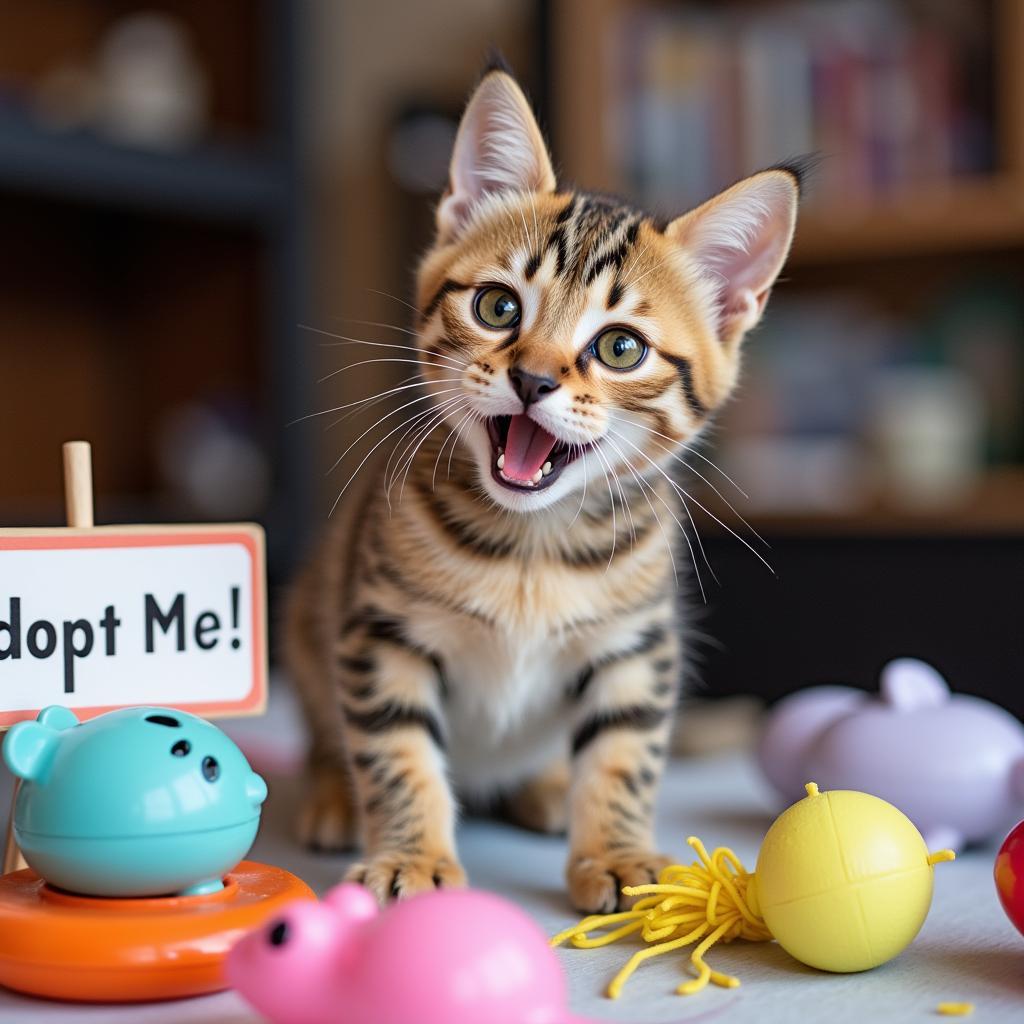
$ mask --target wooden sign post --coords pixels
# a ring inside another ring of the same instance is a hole
[[[82,720],[121,706],[157,704],[174,707],[206,717],[263,713],[266,700],[267,673],[265,564],[263,530],[252,524],[181,526],[94,526],[90,444],[72,441],[62,446],[67,527],[54,529],[0,529],[0,730],[35,715],[46,705],[65,704]],[[5,873],[24,866],[8,825],[3,867]]]
[[[63,457],[64,489],[67,526],[77,528],[90,528],[94,526],[94,509],[92,483],[91,446],[87,441],[65,442],[62,449]],[[14,811],[20,780],[16,780],[12,805],[7,827],[3,864],[3,873],[21,869],[27,866],[15,841],[13,827]]]

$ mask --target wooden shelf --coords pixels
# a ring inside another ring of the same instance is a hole
[[[760,513],[741,503],[736,508],[762,536],[832,535],[898,535],[902,536],[977,535],[1024,535],[1024,468],[1001,467],[986,472],[972,493],[961,502],[927,509],[915,509],[882,500],[841,514]],[[724,522],[743,536],[748,536],[749,532],[732,513],[716,505],[710,500],[706,503]],[[702,514],[697,524],[701,533],[725,533],[724,529]]]
[[[798,264],[826,264],[939,252],[952,253],[1024,246],[1024,194],[1008,176],[953,181],[917,188],[911,193],[895,193],[890,197],[838,207],[815,207],[812,202],[800,216],[792,260]]]
[[[87,132],[48,133],[21,116],[0,115],[0,188],[34,194],[52,195],[122,209],[147,209],[216,222],[275,223],[283,214],[287,192],[280,167],[272,160],[255,153],[211,146],[178,153],[151,152],[115,145]]]

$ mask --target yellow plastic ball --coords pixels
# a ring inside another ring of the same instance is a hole
[[[877,797],[854,791],[820,792],[810,783],[807,796],[783,812],[768,831],[759,854],[755,876],[755,900],[772,935],[793,957],[812,967],[834,972],[856,972],[879,966],[902,952],[918,934],[930,907],[933,889],[933,869],[925,842],[913,823],[898,809]]]

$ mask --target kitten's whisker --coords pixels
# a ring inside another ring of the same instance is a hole
[[[633,281],[627,283],[635,287],[637,285],[648,276],[652,273],[660,269],[673,259],[674,259],[674,255],[665,258],[643,273],[640,277]]]
[[[430,416],[413,431],[413,435],[396,462],[396,468],[391,481],[392,488],[403,469],[405,471],[399,498],[399,504],[401,504],[406,479],[416,453],[423,442],[437,425],[443,420],[448,410],[453,407],[460,408],[460,403],[469,402],[464,396],[455,396],[430,411]]]
[[[447,467],[446,478],[450,479],[451,475],[452,461],[459,439],[464,428],[461,424],[457,431],[455,440],[449,452]],[[468,414],[469,421],[472,422],[477,418],[477,413],[472,408]]]
[[[586,500],[588,477],[586,458],[586,447],[581,447],[573,443],[569,447],[569,453],[571,457],[574,448],[580,447],[580,454],[583,460],[584,485],[582,498],[575,514],[573,518],[567,526],[567,530],[571,529],[579,518]]]
[[[396,432],[407,425],[404,421],[391,430],[375,443],[362,459],[340,490],[328,514],[328,518],[331,518],[346,490],[353,480],[380,445]]]
[[[396,441],[393,445],[384,468],[383,477],[386,496],[390,515],[391,511],[390,494],[391,486],[388,482],[392,464],[396,457],[400,446],[413,430],[427,418],[434,414],[435,409],[431,407],[418,413],[406,421],[407,429]],[[392,483],[395,478],[391,477]]]
[[[467,405],[470,399],[466,398],[459,404],[442,409],[436,417],[427,425],[406,461],[405,470],[400,488],[399,499],[399,504],[403,502],[405,488],[409,474],[417,454],[431,433],[446,420],[449,414],[457,415]]]
[[[401,471],[405,455],[411,448],[420,429],[438,414],[438,406],[431,406],[420,414],[417,418],[417,423],[404,432],[392,448],[386,467],[386,472],[394,459],[394,470],[389,478],[385,472],[385,482],[390,506],[390,493]]]
[[[769,571],[775,574],[773,567],[767,561],[749,542],[705,507],[702,503],[669,477],[667,473],[629,439],[620,434],[619,436],[647,460],[669,483],[677,492],[681,498],[690,500],[714,521],[726,530],[761,561]]]
[[[393,357],[384,357],[359,361],[345,365],[316,380],[319,385],[341,373],[345,373],[362,366],[385,363],[404,363],[419,366],[432,366],[451,373],[458,368],[448,365],[424,360]]]
[[[717,472],[745,498],[749,500],[749,495],[730,477],[716,464],[696,448],[681,442],[652,428],[647,424],[629,419],[617,413],[618,418],[625,423],[640,427],[657,436],[669,441],[701,459]]]
[[[708,558],[698,529],[685,497],[679,496],[689,523],[692,528],[699,550],[707,568],[716,584],[720,587],[721,584]]]
[[[471,408],[462,418],[441,444],[434,465],[431,478],[431,490],[434,491],[436,487],[436,478],[441,458],[449,441],[452,441],[452,454],[454,451],[455,443],[457,443],[458,433],[469,418],[473,417],[473,411]],[[449,458],[449,478],[450,474],[451,455]]]
[[[468,366],[467,362],[445,353],[437,352],[418,346],[410,344],[398,344],[354,337],[340,334],[306,324],[297,324],[299,329],[333,339],[331,343],[324,343],[324,347],[343,347],[351,345],[362,345],[394,349],[404,352],[418,352],[431,357],[448,360],[454,364],[448,369],[464,369]],[[354,321],[362,323],[370,323],[366,321]],[[415,332],[408,332],[416,337]],[[389,326],[379,324],[376,326]]]
[[[656,441],[650,442],[666,453],[675,461],[707,485],[736,517],[751,533],[754,537],[767,547],[771,546],[710,480],[667,446]]]
[[[529,250],[534,248],[534,244],[529,232],[529,229],[521,205],[517,207],[523,225],[527,248]]]
[[[424,426],[425,422],[438,415],[438,411],[462,400],[463,396],[457,395],[436,406],[427,409],[417,417],[418,424],[410,427],[395,444],[389,457],[387,466],[385,468],[385,479],[390,508],[390,492],[394,485],[400,472],[405,455],[409,451],[417,436],[420,428]],[[388,484],[388,469],[393,459],[396,459],[394,471]],[[398,448],[412,435],[405,448],[398,455]]]
[[[772,546],[749,522],[721,492],[714,484],[692,466],[680,458],[678,461],[690,472],[696,476],[710,488],[733,514],[751,533],[754,537],[767,547]],[[669,449],[659,445],[667,452],[671,453]]]
[[[665,507],[675,522],[688,548],[703,601],[707,603],[706,593],[693,547],[686,530],[671,507],[662,496],[652,485],[648,484],[652,492]],[[616,435],[622,440],[631,443],[623,434]]]
[[[390,412],[381,417],[358,437],[349,448],[345,450],[339,458],[339,463],[351,448],[355,444],[374,429],[377,426],[396,412],[418,402],[431,398],[441,397],[446,394],[451,394],[457,392],[461,392],[461,388],[452,388],[418,397],[415,401],[402,406],[397,409]],[[330,425],[325,430],[341,422],[344,416]],[[329,473],[336,467],[337,461],[328,472]]]
[[[647,494],[647,488],[654,490],[642,478],[620,452],[620,454],[628,469],[637,483],[644,498],[647,502],[662,534],[673,570],[674,579],[676,590],[679,591],[679,577],[672,544],[667,532],[661,519]],[[683,527],[678,523],[678,519],[673,515],[681,531]],[[617,451],[618,447],[613,444]],[[654,492],[660,498],[660,495]]]
[[[386,291],[374,288],[366,288],[367,291],[392,299],[407,307],[419,316],[421,315],[421,311],[414,305],[405,300]]]
[[[632,551],[635,547],[636,535],[635,530],[635,526],[630,506],[626,499],[623,491],[619,473],[615,469],[610,458],[608,458],[608,466],[613,475],[613,478],[617,488],[622,506],[629,520],[631,535],[630,545]]]
[[[436,479],[440,461],[443,455],[445,449],[453,437],[455,428],[449,430],[448,434],[443,438],[438,450],[432,469],[431,478],[431,492],[436,493]],[[462,423],[470,413],[466,413],[456,426]]]
[[[624,281],[628,280],[628,276],[642,256],[646,254],[649,250],[649,246],[645,245],[637,246],[632,258],[627,266],[622,272],[622,277]]]
[[[336,318],[343,322],[351,323],[366,326],[372,326],[397,331],[412,337],[419,337],[419,332],[396,325],[384,322],[344,317]]]
[[[305,324],[297,324],[299,329],[331,338],[332,342],[325,342],[322,347],[345,347],[351,345],[361,345],[387,348],[409,353],[418,352],[424,355],[448,360],[455,364],[452,368],[465,369],[468,363],[453,356],[408,343],[399,344],[366,339],[340,334]],[[378,326],[394,326],[365,321],[352,321],[359,323],[366,323]],[[415,332],[407,332],[414,336],[419,337]]]
[[[384,401],[392,394],[406,385],[418,381],[420,386],[432,382],[420,379],[420,375],[416,373],[400,381],[396,387],[380,394],[354,403],[357,407],[351,409],[325,427],[325,432],[329,430],[348,419],[361,413]],[[443,380],[438,382],[453,382],[457,380],[453,379]]]
[[[331,518],[345,492],[355,478],[375,452],[384,442],[398,431],[408,426],[408,418],[390,430],[372,446],[362,459],[340,490],[328,514],[328,518]],[[332,467],[332,471],[354,444],[356,444],[367,431],[356,440],[346,451]],[[377,423],[381,422],[388,417],[383,417]],[[419,401],[424,400],[421,398],[415,401]],[[434,396],[425,396],[429,398]],[[452,398],[447,401],[453,401]]]
[[[438,394],[429,394],[420,396],[387,413],[381,417],[365,430],[349,445],[328,470],[328,475],[333,472],[352,448],[368,434],[387,419],[408,408],[421,402],[435,399]],[[462,390],[459,388],[451,388],[440,394]]]
[[[612,546],[608,562],[605,569],[605,575],[609,571],[614,557],[617,539],[617,531],[615,507],[615,500],[611,484],[611,478],[607,465],[608,465],[601,452],[599,446],[593,446],[592,450],[602,463],[602,469],[608,486],[608,490],[611,508],[612,526]]]
[[[430,435],[443,423],[447,422],[451,416],[457,416],[469,405],[469,399],[465,398],[461,403],[457,403],[444,409],[425,427],[410,456],[406,461],[406,471],[401,479],[401,485],[398,489],[398,504],[400,505],[406,491],[406,485],[409,480],[409,475],[417,456]],[[433,482],[430,489],[433,490]]]
[[[414,383],[402,384],[359,400],[343,404],[327,409],[308,414],[290,422],[287,426],[291,427],[297,424],[311,419],[375,402],[378,402],[396,393],[416,387],[421,387],[433,384],[450,383],[460,383],[462,378],[443,378],[436,380],[424,380]]]

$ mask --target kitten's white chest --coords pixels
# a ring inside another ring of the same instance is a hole
[[[448,689],[445,708],[450,750],[449,767],[454,780],[461,789],[482,794],[519,781],[542,769],[567,748],[568,709],[565,688],[580,670],[579,660],[566,647],[557,645],[543,629],[501,633],[460,621],[434,633],[434,646],[442,660]]]

